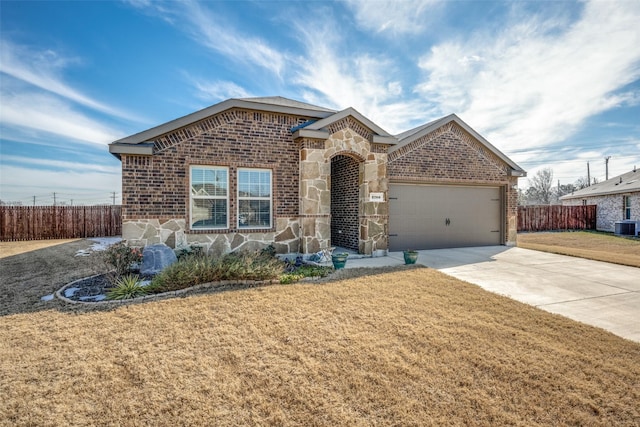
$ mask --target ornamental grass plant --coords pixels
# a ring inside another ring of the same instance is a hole
[[[177,262],[168,267],[153,278],[148,288],[150,293],[158,293],[178,290],[204,283],[226,280],[270,280],[278,278],[284,270],[283,262],[267,253],[263,252],[246,252],[229,253],[218,258],[205,254],[196,254],[184,256]]]

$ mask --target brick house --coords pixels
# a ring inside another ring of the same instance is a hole
[[[560,197],[562,205],[597,205],[596,214],[596,230],[614,232],[616,222],[634,222],[638,224],[633,234],[637,234],[640,230],[640,171],[635,168],[633,170],[600,183],[595,184],[567,195]]]
[[[108,150],[122,162],[123,239],[134,245],[162,243],[174,248],[197,244],[216,254],[242,249],[257,249],[273,243],[278,253],[313,253],[332,245],[352,249],[362,254],[379,256],[391,249],[515,244],[517,228],[517,179],[526,173],[456,116],[450,115],[394,137],[352,108],[336,111],[280,97],[264,98],[230,99],[186,116],[111,143]]]

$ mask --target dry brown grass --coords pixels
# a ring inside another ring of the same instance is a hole
[[[605,233],[591,232],[544,232],[540,233],[526,233],[518,234],[518,247],[578,257],[636,267],[640,267],[640,239],[633,239],[620,237]]]
[[[12,256],[30,252],[41,249],[47,248],[72,242],[78,241],[81,239],[53,239],[49,240],[22,241],[16,242],[0,242],[0,259]]]
[[[280,285],[124,306],[109,311],[67,312],[54,310],[8,315],[0,319],[0,424],[5,425],[308,425],[312,426],[409,425],[636,425],[640,419],[640,345],[595,328],[498,296],[428,268],[402,269],[312,284]]]

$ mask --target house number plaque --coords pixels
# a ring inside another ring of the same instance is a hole
[[[384,202],[384,194],[381,192],[374,192],[370,193],[370,199],[368,199],[372,202]]]

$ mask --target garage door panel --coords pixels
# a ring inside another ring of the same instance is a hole
[[[496,187],[477,187],[391,184],[390,189],[390,197],[389,242],[391,250],[400,250],[409,248],[422,249],[473,246],[496,245],[501,243],[501,210],[500,189]]]

